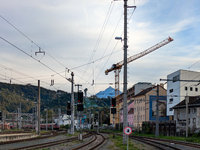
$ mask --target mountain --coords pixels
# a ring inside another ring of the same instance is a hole
[[[110,86],[108,88],[103,91],[101,91],[95,95],[97,96],[96,97],[100,98],[104,98],[113,97],[115,96],[115,89]],[[119,93],[121,93],[120,90]]]
[[[0,82],[0,110],[5,110],[9,112],[11,112],[16,111],[20,104],[21,103],[22,112],[32,112],[32,108],[33,108],[38,98],[38,87],[29,84],[25,85],[13,84],[4,83]],[[71,94],[60,90],[56,91],[50,90],[40,87],[41,110],[41,111],[45,109],[46,108],[50,109],[53,108],[53,109],[62,108],[64,109],[67,105],[67,101],[71,101]],[[77,100],[77,94],[75,91],[74,95],[74,99]]]

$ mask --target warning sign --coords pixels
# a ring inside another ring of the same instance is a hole
[[[126,127],[124,130],[124,132],[126,135],[130,135],[132,133],[132,129],[130,127]]]

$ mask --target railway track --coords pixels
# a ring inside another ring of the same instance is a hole
[[[98,147],[105,142],[106,138],[101,134],[94,133],[93,135],[93,139],[89,142],[73,149],[71,150],[83,150],[87,149],[88,150],[92,150]]]
[[[162,150],[170,149],[175,150],[182,150],[183,148],[189,150],[187,149],[192,149],[192,148],[196,149],[200,149],[200,144],[194,143],[185,142],[181,141],[170,140],[154,138],[144,137],[140,136],[136,136],[130,135],[129,138],[134,140],[142,142],[155,147]],[[100,133],[104,133],[111,134],[110,132],[104,132],[106,131]],[[121,136],[123,135],[121,134],[115,134]]]
[[[194,143],[185,142],[172,140],[168,140],[155,138],[150,138],[138,136],[130,136],[130,139],[132,137],[136,139],[141,138],[139,139],[147,140],[151,141],[154,140],[162,142],[173,143],[174,144],[186,146],[195,148],[200,149],[200,144]]]
[[[60,144],[69,142],[73,141],[78,140],[78,137],[74,137],[72,138],[65,139],[63,140],[59,140],[51,142],[44,143],[35,145],[31,145],[23,147],[13,148],[15,149],[9,149],[12,150],[24,150],[22,149],[27,150],[31,150],[43,148],[48,147],[54,146]],[[89,133],[85,135],[84,134],[83,138],[87,138],[91,136],[91,133]]]
[[[165,150],[169,149],[176,150],[181,150],[183,149],[178,148],[174,146],[168,145],[170,144],[165,144],[160,142],[154,141],[156,140],[151,140],[139,138],[131,137],[131,136],[128,138],[142,142],[155,147],[161,150]]]

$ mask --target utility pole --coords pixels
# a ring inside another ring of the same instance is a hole
[[[90,110],[89,116],[89,120],[90,130],[91,128],[91,108]]]
[[[77,121],[78,125],[79,128],[77,129],[82,128],[80,126],[80,121],[79,123],[80,119],[80,113],[77,109],[77,117],[78,123]],[[79,87],[83,85],[77,84],[74,85],[78,87],[78,89],[77,93],[79,93]],[[75,103],[78,104],[78,101]]]
[[[159,135],[159,84],[157,84],[157,99],[156,112],[156,137],[160,136]]]
[[[99,132],[99,110],[98,112],[98,134]]]
[[[188,137],[188,106],[189,100],[189,96],[187,96],[185,97],[186,109],[186,137]]]
[[[19,116],[18,115],[19,123],[19,129],[21,129],[21,103],[20,101],[20,106],[18,110],[18,114]]]
[[[60,122],[61,113],[61,109],[59,107],[58,111],[59,117],[58,121],[59,119],[59,127],[60,129],[60,124],[61,120]]]
[[[34,106],[32,109],[32,117],[33,115],[32,120],[32,129],[34,129]]]
[[[46,132],[47,130],[48,118],[48,109],[46,109]]]
[[[73,89],[74,83],[74,78],[73,80],[74,76],[74,74],[72,71],[71,76],[71,84],[72,82],[71,87],[71,110],[72,108],[71,115],[71,134],[74,135],[74,110],[75,112],[74,105],[74,93]]]
[[[52,109],[52,131],[53,129],[53,107]]]
[[[38,135],[40,135],[40,80],[38,80],[38,110],[37,108],[38,112]]]
[[[124,80],[123,78],[124,82],[123,93],[124,93],[123,98],[123,130],[124,132],[125,127],[127,127],[127,118],[128,114],[127,105],[127,46],[128,48],[127,43],[127,1],[129,0],[124,0]],[[126,137],[127,137],[125,133],[123,132],[123,143],[124,144],[128,143],[125,141],[127,141]]]
[[[5,113],[4,109],[2,113],[3,117],[2,115],[3,125],[3,131],[5,129],[4,125],[5,121]]]

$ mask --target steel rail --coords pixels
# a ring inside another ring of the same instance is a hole
[[[75,137],[67,139],[51,142],[43,143],[40,144],[27,146],[13,149],[10,150],[19,150],[23,149],[30,150],[38,149],[52,146],[57,145],[59,144],[73,141],[78,140],[78,137]],[[82,137],[86,138],[88,137],[91,136],[91,134],[87,134]]]

